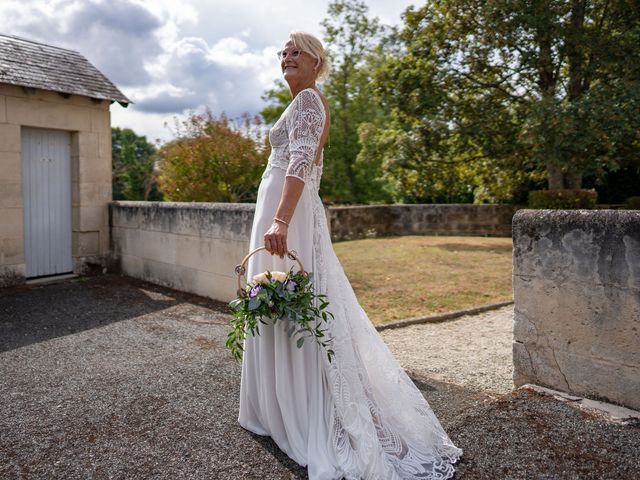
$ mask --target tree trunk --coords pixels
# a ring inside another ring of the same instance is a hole
[[[564,178],[562,170],[559,166],[555,165],[548,164],[547,167],[548,189],[552,189],[552,190],[564,188]]]
[[[578,189],[582,187],[582,174],[577,171],[573,171],[569,172],[564,172],[564,182],[565,188],[572,189]]]
[[[578,189],[582,187],[582,173],[577,171],[565,172],[562,171],[561,167],[553,164],[548,164],[547,169],[548,189],[554,190],[559,189]]]

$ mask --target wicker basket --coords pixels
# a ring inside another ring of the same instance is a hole
[[[246,274],[246,264],[251,256],[258,252],[262,250],[266,250],[266,247],[262,246],[255,249],[245,256],[241,263],[235,267],[235,272],[237,276],[237,284],[238,288],[237,293],[238,297],[242,297],[246,295],[246,290],[242,288],[242,276]],[[302,262],[295,251],[291,250],[286,252],[286,254],[289,259],[297,261],[300,268],[300,274],[307,275]]]

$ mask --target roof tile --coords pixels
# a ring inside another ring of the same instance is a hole
[[[62,93],[81,95],[98,99],[117,101],[125,106],[132,102],[105,76],[84,57],[78,52],[48,45],[13,36],[0,34],[0,82],[19,86],[37,88]]]

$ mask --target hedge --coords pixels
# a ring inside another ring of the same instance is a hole
[[[593,189],[561,189],[557,190],[538,190],[530,191],[528,195],[528,204],[529,208],[538,209],[591,209],[595,208],[597,201],[597,192]]]

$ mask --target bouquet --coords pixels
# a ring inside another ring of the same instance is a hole
[[[328,361],[331,362],[334,351],[328,347],[332,339],[325,339],[326,330],[321,327],[333,314],[325,309],[329,304],[326,300],[326,295],[314,293],[310,275],[304,272],[293,273],[292,268],[288,273],[277,271],[267,271],[254,276],[253,281],[238,291],[238,298],[228,303],[233,316],[226,344],[234,357],[238,360],[242,359],[243,345],[247,332],[254,336],[260,333],[259,328],[260,323],[267,324],[266,318],[272,320],[274,325],[278,321],[286,322],[285,329],[290,338],[297,334],[296,344],[299,349],[303,346],[305,338],[313,337],[318,345],[327,348]]]

